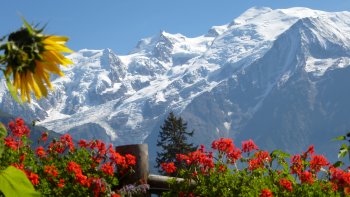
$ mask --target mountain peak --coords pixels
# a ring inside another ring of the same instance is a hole
[[[265,143],[284,141],[288,142],[302,138],[312,133],[315,137],[322,127],[309,126],[314,119],[308,119],[321,105],[320,112],[325,114],[325,119],[318,122],[323,123],[330,118],[327,114],[335,114],[334,108],[338,106],[346,114],[349,108],[348,99],[338,105],[319,100],[319,94],[347,98],[345,84],[341,92],[334,92],[337,86],[348,83],[350,55],[350,12],[331,13],[305,8],[273,9],[264,7],[255,7],[248,10],[229,24],[212,27],[206,35],[191,38],[180,34],[173,34],[162,30],[152,37],[141,39],[134,51],[127,55],[117,56],[110,49],[94,50],[83,49],[68,56],[75,64],[65,69],[66,76],[53,81],[56,89],[48,98],[31,105],[29,119],[41,118],[41,124],[60,133],[94,129],[90,137],[104,136],[116,144],[143,143],[147,137],[150,144],[155,144],[153,137],[157,135],[158,128],[166,113],[172,110],[184,117],[198,133],[194,139],[199,143],[205,143],[214,137],[242,135],[253,131],[252,136],[272,136],[271,140]],[[9,101],[9,94],[4,95],[0,88],[0,106],[4,111],[21,115],[27,115],[24,110]],[[317,85],[318,81],[325,84],[335,83],[327,90]],[[260,126],[268,125],[261,134],[260,128],[251,122],[255,119]],[[297,125],[288,133],[280,136],[278,132],[287,132],[288,125]],[[350,121],[344,119],[344,128],[349,128]],[[319,77],[310,78],[311,73],[319,73]],[[316,110],[308,112],[309,103],[317,103],[309,107]],[[337,71],[340,77],[333,77],[332,71]],[[273,115],[277,118],[275,122],[269,120]],[[334,127],[327,127],[327,131],[333,131]],[[87,137],[82,132],[79,137]],[[282,96],[282,100],[273,100]],[[299,132],[304,127],[305,133]],[[250,129],[245,125],[252,125]],[[265,114],[272,113],[270,117]]]

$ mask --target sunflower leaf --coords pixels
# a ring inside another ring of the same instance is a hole
[[[4,141],[3,143],[5,136],[6,138],[7,132],[6,128],[1,122],[0,124],[0,159],[1,157],[1,156],[4,150]]]
[[[0,191],[6,196],[18,196],[29,197],[40,196],[40,193],[36,192],[31,182],[29,181],[24,172],[12,166],[11,166],[0,172]]]
[[[346,136],[339,136],[337,137],[332,139],[332,141],[338,141],[345,140]]]
[[[25,26],[31,34],[34,34],[35,32],[31,25],[25,20],[23,16],[21,17],[23,22]]]

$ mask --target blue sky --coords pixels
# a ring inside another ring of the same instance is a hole
[[[0,36],[7,34],[19,28],[22,24],[20,16],[24,16],[29,22],[47,24],[46,33],[64,35],[71,37],[68,46],[74,50],[78,50],[83,48],[94,49],[110,48],[118,54],[126,54],[136,46],[138,40],[157,34],[161,30],[172,33],[181,33],[186,36],[193,37],[205,34],[210,27],[216,25],[222,25],[230,22],[250,7],[259,6],[265,6],[273,8],[304,7],[328,11],[350,11],[350,0],[215,0],[175,0],[171,1],[161,0],[78,0],[61,0],[57,1],[49,0],[2,0],[0,16]]]

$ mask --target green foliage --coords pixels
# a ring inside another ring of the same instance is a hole
[[[176,154],[185,154],[193,151],[198,148],[192,144],[187,142],[187,137],[191,137],[195,131],[186,131],[187,127],[187,123],[183,121],[182,117],[177,118],[172,111],[169,115],[162,126],[161,125],[161,130],[158,137],[157,146],[162,148],[162,152],[157,152],[156,165],[155,167],[159,168],[159,173],[166,174],[160,167],[162,163],[166,163],[173,162],[175,163],[176,168],[181,169],[182,165],[176,160]]]
[[[40,196],[40,193],[35,191],[33,186],[26,176],[22,171],[15,168],[15,167],[10,166],[4,170],[0,172],[0,191],[6,196],[14,196],[31,197]]]
[[[204,148],[188,154],[183,157],[187,167],[182,169],[178,172],[185,180],[178,182],[174,179],[169,182],[170,186],[170,191],[163,194],[167,197],[178,196],[197,196],[208,197],[215,196],[226,197],[237,196],[241,197],[260,196],[306,197],[321,196],[349,196],[350,181],[346,178],[350,176],[350,172],[337,168],[343,163],[339,162],[336,167],[331,165],[324,156],[315,154],[312,145],[307,151],[297,155],[291,155],[280,150],[276,150],[270,153],[260,150],[253,150],[246,147],[241,149],[233,145],[232,140],[222,139],[213,142],[212,147],[218,152],[205,152]]]
[[[119,178],[128,176],[132,172],[132,168],[136,163],[136,158],[130,154],[122,155],[115,151],[112,145],[108,146],[100,140],[92,140],[90,141],[80,140],[78,146],[75,146],[70,135],[66,134],[61,136],[57,139],[52,140],[48,145],[48,147],[40,146],[35,150],[30,149],[32,142],[28,139],[30,132],[29,128],[25,125],[23,120],[18,118],[15,122],[11,121],[9,124],[10,131],[4,142],[4,151],[0,163],[0,170],[5,170],[0,173],[0,191],[7,196],[26,196],[39,195],[39,191],[44,196],[63,196],[67,195],[72,196],[116,196],[120,189]],[[45,143],[49,138],[48,133],[45,131],[37,141],[39,145]],[[0,136],[3,134],[0,126]],[[21,195],[17,195],[18,191],[22,192]],[[19,181],[21,179],[23,183]]]
[[[0,124],[0,159],[4,150],[4,138],[6,137],[7,133],[5,126],[1,123]]]

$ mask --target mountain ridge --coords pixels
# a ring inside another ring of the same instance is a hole
[[[76,138],[101,138],[108,142],[120,145],[149,142],[154,149],[159,127],[169,111],[173,111],[189,122],[189,128],[197,130],[193,139],[197,143],[209,144],[216,137],[232,137],[239,139],[252,138],[270,148],[286,148],[294,143],[286,137],[280,137],[278,131],[291,139],[300,140],[298,148],[304,148],[317,131],[317,121],[327,122],[326,113],[335,113],[334,117],[340,116],[327,107],[327,92],[347,98],[346,91],[337,92],[328,88],[328,84],[347,83],[340,70],[347,72],[350,61],[350,12],[328,12],[313,10],[306,8],[275,9],[267,8],[251,8],[228,24],[211,27],[207,33],[197,37],[189,38],[181,34],[172,34],[162,31],[157,35],[140,40],[135,49],[127,55],[119,56],[109,49],[97,50],[84,49],[67,56],[74,62],[74,66],[63,68],[66,77],[52,79],[56,89],[47,98],[22,107],[11,101],[11,97],[4,89],[0,89],[0,108],[15,115],[23,115],[27,120],[38,118],[42,120],[40,124],[59,133],[69,132]],[[341,117],[342,122],[336,121],[342,128],[350,127]],[[329,130],[340,128],[330,122]],[[266,141],[260,139],[268,134],[273,136]],[[345,102],[341,101],[345,109],[350,108]],[[319,142],[324,144],[326,139],[322,138]],[[291,129],[299,130],[294,135]],[[276,126],[267,127],[277,121]],[[338,79],[332,79],[338,75],[342,77]],[[340,131],[336,131],[333,137],[338,135]],[[334,105],[336,100],[330,97]],[[332,136],[328,130],[326,136]],[[343,89],[345,84],[339,84]]]

